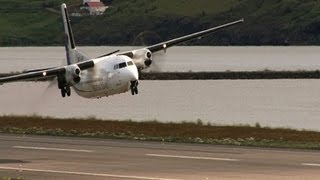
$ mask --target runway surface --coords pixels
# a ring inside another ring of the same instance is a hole
[[[120,140],[111,140],[65,137],[30,136],[12,135],[0,134],[0,177],[22,177],[25,179],[57,179],[107,179],[116,180],[121,179],[152,180],[174,180],[178,179],[197,180],[230,179],[320,179],[320,151],[275,149],[251,148],[228,146],[200,145],[190,144],[182,144],[155,142],[143,142]]]

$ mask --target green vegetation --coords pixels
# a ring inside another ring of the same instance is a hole
[[[186,44],[196,45],[200,44],[205,45],[315,45],[320,44],[319,28],[320,24],[320,2],[312,0],[254,0],[174,0],[106,0],[105,2],[112,2],[111,6],[103,16],[72,17],[75,37],[78,44],[83,45],[146,45],[200,30],[244,17],[247,23],[220,32],[213,36],[192,41]],[[32,0],[28,1],[12,0],[2,0],[0,10],[0,42],[1,46],[34,45],[63,45],[63,36],[61,16],[56,12],[60,10],[59,6],[64,0]],[[68,5],[71,12],[77,11],[81,4],[82,0],[65,0]]]
[[[106,138],[132,139],[137,140],[147,140],[169,142],[202,143],[209,144],[220,144],[227,145],[250,146],[276,147],[297,148],[320,149],[320,132],[306,131],[301,131],[289,129],[274,129],[266,127],[262,127],[257,123],[255,127],[247,126],[216,126],[209,124],[204,124],[200,119],[195,123],[188,122],[178,123],[162,123],[154,121],[146,122],[118,121],[111,120],[105,121],[98,120],[94,118],[80,119],[58,119],[47,117],[40,117],[2,116],[0,119],[0,132],[5,133],[31,134],[42,135],[65,136],[91,137]]]
[[[14,0],[2,0],[0,10],[0,44],[3,46],[13,46],[48,45],[62,44],[62,25],[60,15],[52,12],[48,10],[48,8],[55,7],[59,7],[58,3],[59,4],[63,2],[63,0],[44,0],[32,0],[28,1]],[[76,1],[68,0],[70,4]]]
[[[8,177],[0,177],[0,180],[24,180],[24,178],[20,177],[16,178]]]

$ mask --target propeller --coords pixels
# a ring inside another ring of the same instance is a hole
[[[147,72],[162,72],[163,68],[164,70],[164,66],[166,59],[166,53],[162,51],[158,52],[153,54],[153,59],[151,60],[153,60],[151,65],[148,69],[147,67]]]

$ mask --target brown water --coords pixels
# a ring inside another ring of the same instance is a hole
[[[153,120],[178,122],[183,121],[194,121],[198,119],[215,124],[249,124],[253,125],[258,122],[263,126],[280,127],[288,127],[300,129],[309,129],[320,130],[320,80],[221,80],[217,81],[141,81],[140,86],[140,94],[132,97],[129,93],[96,100],[89,100],[78,97],[74,93],[71,98],[62,99],[56,87],[47,89],[47,83],[17,83],[7,84],[0,87],[0,114],[11,114],[28,115],[37,114],[46,116],[65,117],[83,117],[94,116],[98,118],[111,119]],[[231,47],[229,52],[227,47],[189,47],[185,49],[180,47],[168,51],[166,58],[170,57],[170,64],[167,58],[163,67],[170,66],[169,71],[187,70],[192,66],[194,71],[217,70],[223,71],[228,69],[233,70],[245,70],[274,69],[317,69],[317,47],[281,47],[277,48],[271,47],[249,47],[245,48],[239,47]],[[59,65],[64,57],[63,48],[0,48],[1,71],[7,70],[9,72],[15,70],[34,68]],[[99,54],[101,49],[108,51],[115,48],[98,47],[99,52],[92,47],[84,49],[94,56]],[[207,57],[218,57],[222,59],[213,60],[213,64],[220,64],[219,68],[212,66]],[[200,54],[198,60],[196,55],[191,56],[185,55],[198,50],[207,54]],[[17,60],[16,61],[13,51],[16,51]],[[256,60],[244,57],[249,57],[253,58],[255,53]],[[179,55],[183,57],[179,59],[174,59]],[[269,62],[265,56],[270,57]],[[269,50],[269,53],[261,53]]]
[[[162,52],[154,57],[156,63],[160,66],[162,71],[224,71],[228,70],[235,71],[244,71],[263,70],[267,69],[272,70],[311,70],[320,69],[319,57],[320,47],[273,47],[268,47],[175,47],[167,50],[167,53]],[[0,72],[6,72],[43,67],[60,66],[65,60],[65,53],[63,47],[22,47],[20,48],[0,48]],[[130,50],[137,47],[101,47],[79,47],[80,50],[91,57],[96,57],[118,49],[123,50]]]

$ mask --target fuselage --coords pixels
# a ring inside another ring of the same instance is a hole
[[[111,55],[113,56],[102,57],[104,58],[93,59],[94,63],[94,67],[83,71],[80,73],[81,78],[80,82],[74,85],[73,88],[78,95],[87,98],[98,98],[106,96],[109,96],[126,92],[130,89],[130,83],[134,81],[138,81],[138,70],[132,59],[126,56],[120,55]]]

